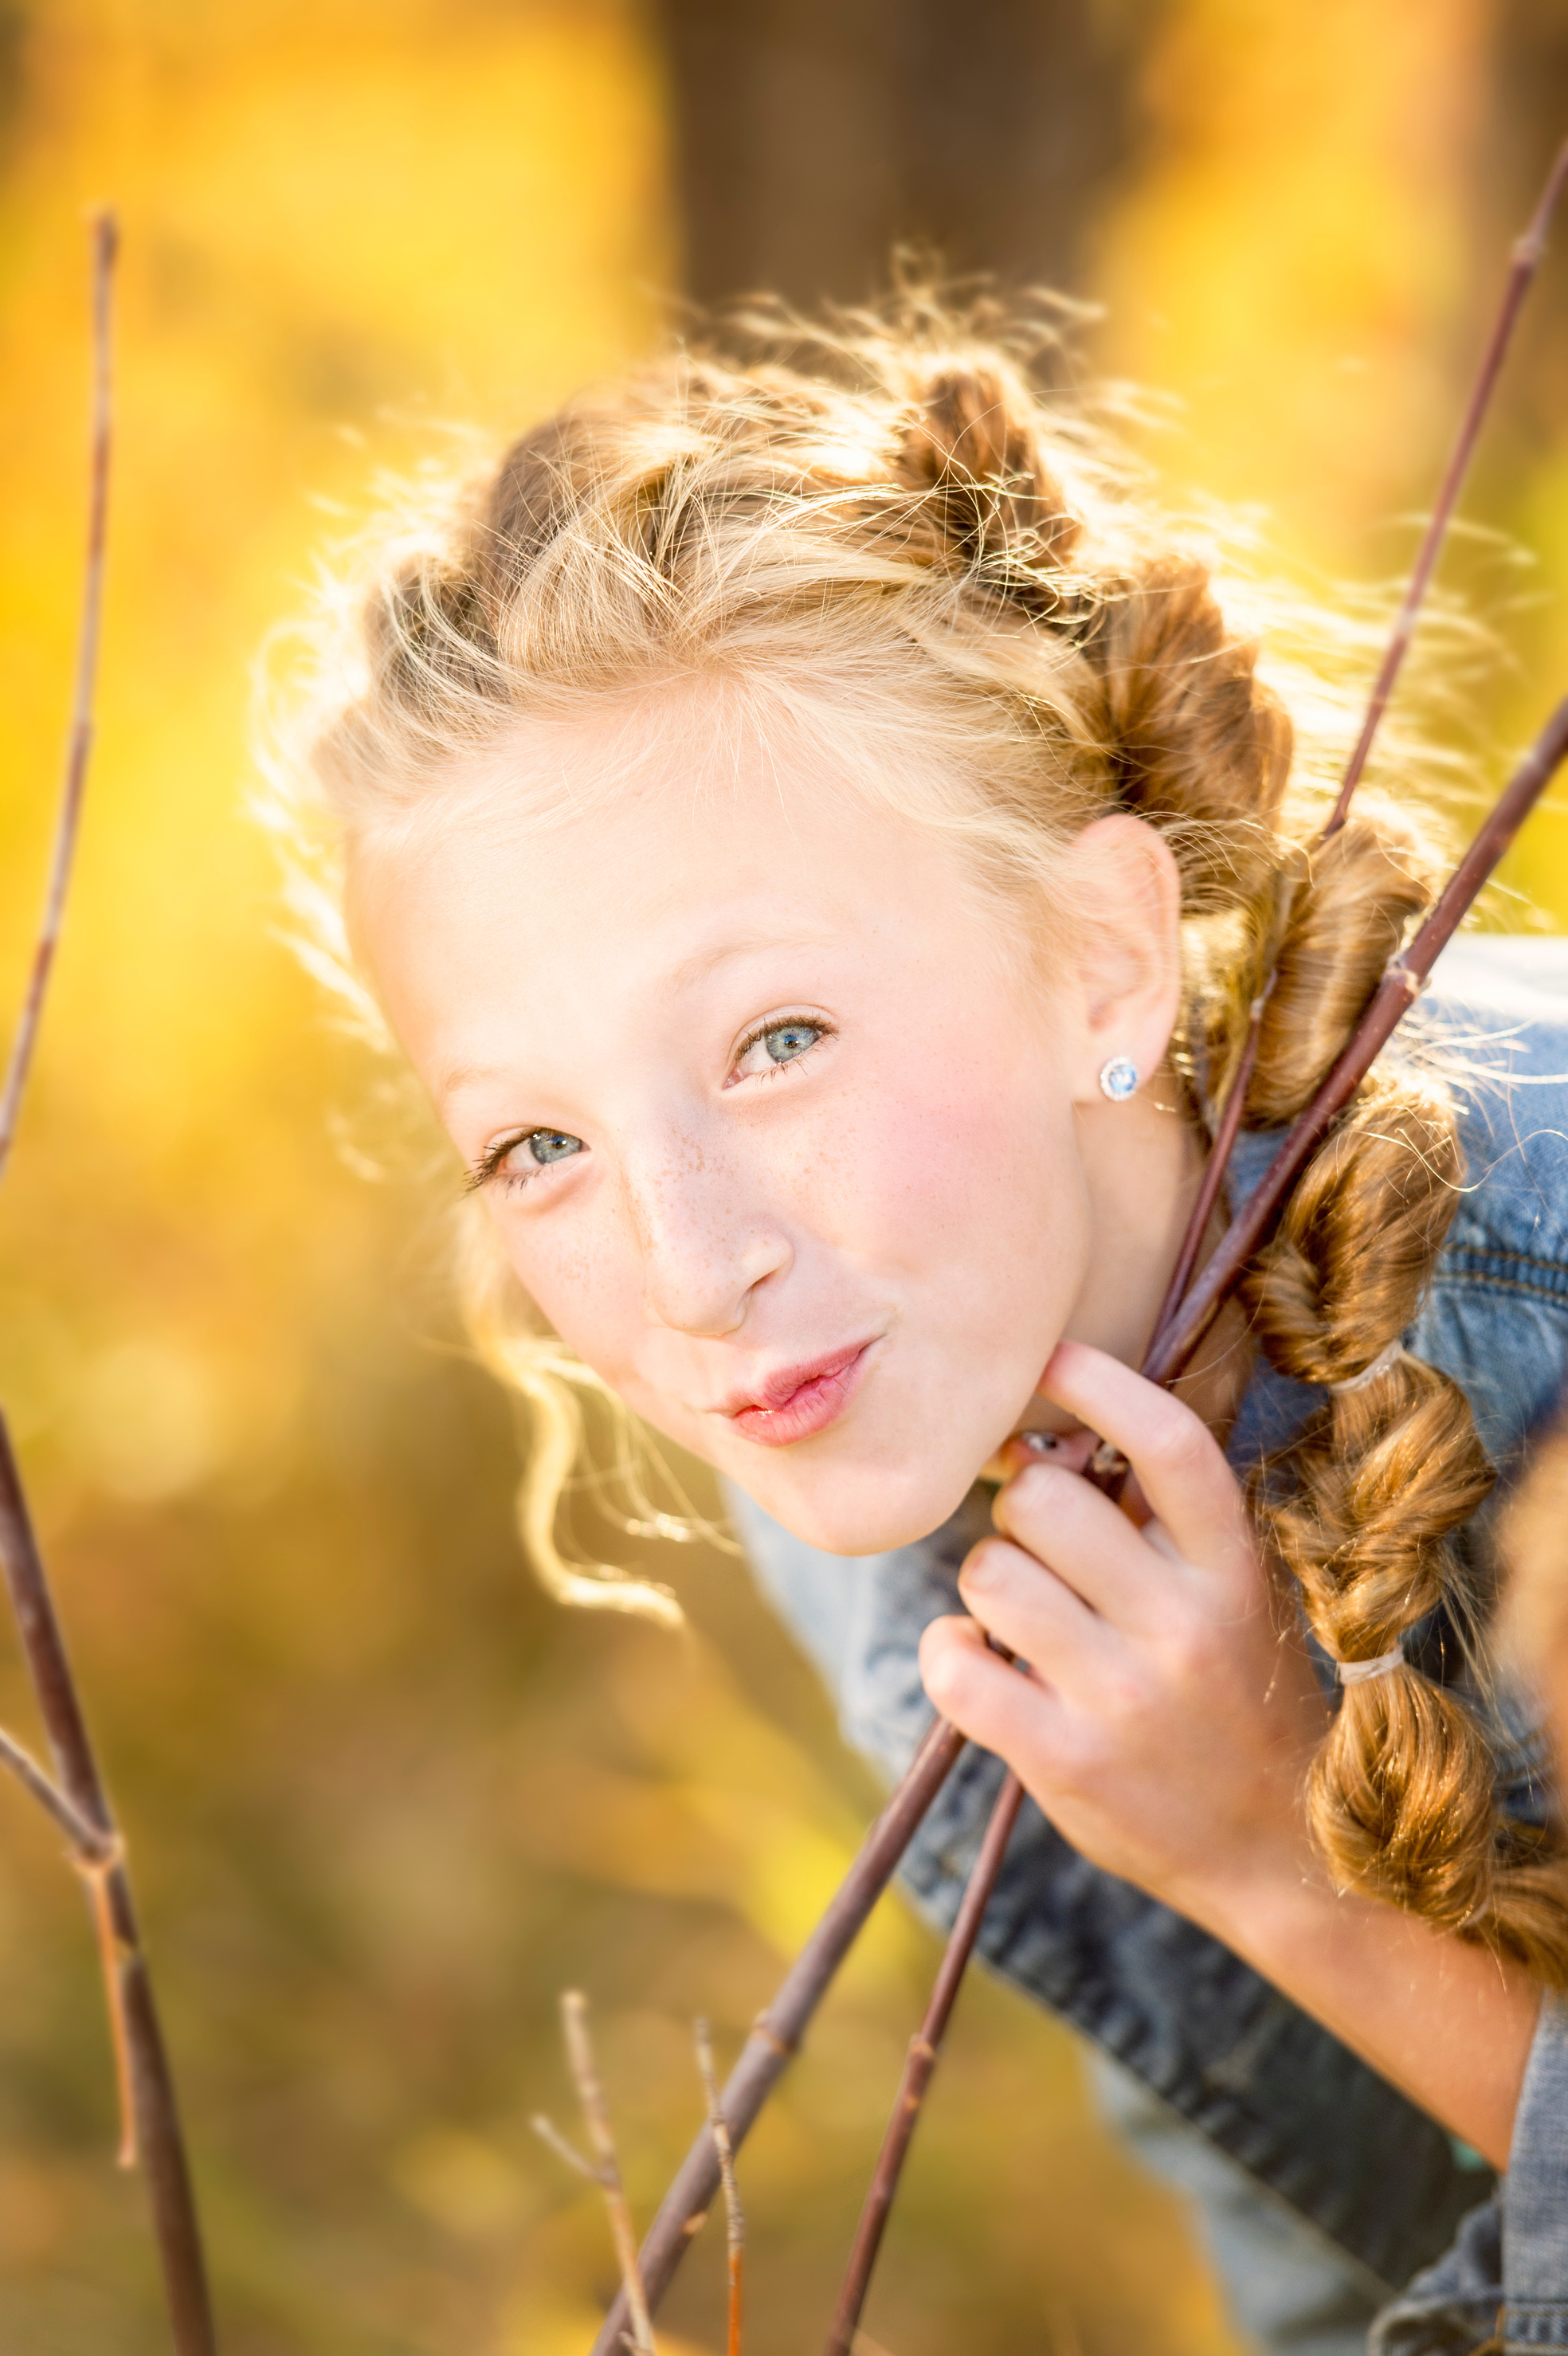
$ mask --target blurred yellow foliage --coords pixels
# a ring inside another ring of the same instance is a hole
[[[1095,354],[1109,370],[1177,398],[1153,454],[1176,497],[1227,501],[1257,514],[1268,546],[1315,592],[1347,581],[1402,587],[1534,187],[1490,185],[1497,155],[1517,152],[1518,132],[1496,119],[1492,55],[1509,29],[1497,0],[1391,0],[1371,12],[1353,0],[1320,0],[1308,16],[1279,0],[1179,0],[1151,40],[1142,80],[1149,131],[1143,166],[1100,225],[1097,277],[1110,316]],[[1477,698],[1487,749],[1460,734],[1474,795],[1497,787],[1509,760],[1534,735],[1568,681],[1568,432],[1563,423],[1565,221],[1563,218],[1498,396],[1444,569],[1500,642],[1490,684]],[[1568,923],[1568,807],[1560,789],[1526,831],[1503,874],[1526,908],[1491,905],[1491,921]]]
[[[100,734],[74,908],[22,1145],[0,1201],[0,1398],[17,1430],[92,1713],[129,1830],[189,2115],[230,2356],[565,2356],[586,2346],[610,2270],[599,2207],[529,2136],[532,2110],[567,2111],[553,2009],[561,1986],[590,1987],[634,2201],[644,2213],[702,2115],[689,2023],[707,2011],[728,2054],[813,1918],[875,1800],[805,1671],[725,1556],[663,1549],[696,1630],[690,1642],[554,1613],[529,1585],[510,1530],[510,1418],[455,1341],[441,1269],[441,1189],[355,1177],[332,1144],[334,1113],[359,1137],[371,1086],[279,943],[269,854],[242,817],[250,669],[266,629],[299,605],[318,548],[356,528],[374,474],[441,447],[446,425],[526,420],[654,336],[676,271],[662,65],[632,0],[40,0],[0,14],[15,89],[0,126],[0,1008],[18,995],[43,867],[75,622],[83,487],[85,207],[111,198],[124,225],[117,469]],[[1483,0],[1291,7],[1175,0],[1150,37],[1148,150],[1100,241],[1112,365],[1183,394],[1187,421],[1161,454],[1179,480],[1271,508],[1291,558],[1335,572],[1392,571],[1386,517],[1427,497],[1454,405],[1468,247],[1463,189]],[[872,2329],[897,2356],[1037,2346],[1217,2356],[1232,2345],[1176,2206],[1133,2174],[1090,2111],[1071,2040],[1006,1991],[968,1990],[878,2284]],[[112,2081],[80,1898],[48,1832],[0,1795],[0,2345],[41,2356],[142,2356],[165,2343],[138,2188],[112,2171]],[[821,2328],[934,1951],[929,1933],[889,1901],[745,2157],[755,2292],[747,2356],[790,2356]],[[1553,591],[1513,704],[1528,721],[1567,669],[1568,439],[1509,478],[1497,518],[1534,541]],[[671,2304],[666,2356],[719,2344],[723,2257],[710,2233]],[[1568,905],[1558,874],[1531,851],[1522,873],[1543,899]],[[5,1647],[0,1718],[32,1724]]]

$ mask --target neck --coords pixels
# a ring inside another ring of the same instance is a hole
[[[1087,1107],[1079,1115],[1079,1145],[1089,1186],[1092,1240],[1090,1269],[1064,1336],[1090,1344],[1137,1367],[1146,1355],[1201,1179],[1207,1144],[1183,1108],[1184,1090],[1175,1074],[1164,1069],[1128,1104]],[[1222,1440],[1230,1429],[1251,1372],[1252,1354],[1244,1314],[1233,1301],[1211,1326],[1197,1355],[1174,1387]],[[1199,1267],[1216,1247],[1226,1223],[1218,1207],[1203,1241]]]

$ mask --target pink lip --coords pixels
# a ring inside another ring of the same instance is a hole
[[[764,1446],[784,1446],[823,1430],[841,1416],[859,1387],[873,1344],[865,1341],[811,1362],[783,1368],[767,1377],[750,1394],[721,1409],[743,1436]]]

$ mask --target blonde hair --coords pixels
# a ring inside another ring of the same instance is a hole
[[[683,680],[708,680],[758,718],[833,744],[852,730],[877,754],[857,772],[903,816],[945,830],[989,889],[1047,893],[1058,849],[1099,814],[1133,810],[1167,839],[1181,872],[1187,982],[1174,1054],[1196,1119],[1208,1119],[1239,1055],[1249,1004],[1276,965],[1245,1117],[1252,1128],[1284,1122],[1309,1099],[1432,884],[1433,851],[1421,827],[1369,791],[1328,845],[1314,850],[1326,775],[1309,728],[1323,697],[1304,670],[1286,697],[1260,679],[1257,644],[1222,611],[1210,562],[1160,525],[1108,461],[1081,409],[1041,395],[1000,323],[915,299],[822,335],[776,322],[746,361],[678,354],[578,401],[513,444],[432,529],[383,562],[315,714],[308,771],[344,850],[435,809],[453,759],[496,744],[517,721],[573,723]],[[1329,1398],[1254,1483],[1254,1506],[1320,1640],[1343,1661],[1378,1655],[1440,1607],[1462,1633],[1480,1611],[1451,1540],[1492,1482],[1463,1391],[1438,1369],[1398,1358],[1364,1388]],[[1498,1817],[1487,1739],[1461,1697],[1411,1665],[1347,1689],[1310,1772],[1313,1831],[1337,1878],[1568,1979],[1568,1912],[1557,1848]],[[1259,1344],[1283,1374],[1326,1385],[1365,1369],[1411,1323],[1455,1205],[1460,1162],[1452,1106],[1435,1082],[1374,1076],[1316,1156],[1243,1291]],[[533,1411],[523,1523],[547,1582],[574,1601],[660,1609],[657,1591],[562,1559],[554,1523],[591,1377],[486,1279],[479,1331],[489,1361]]]

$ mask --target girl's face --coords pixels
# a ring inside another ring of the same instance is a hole
[[[353,880],[354,918],[394,1025],[477,1183],[512,1268],[559,1335],[650,1425],[730,1476],[797,1535],[836,1553],[875,1552],[925,1535],[952,1512],[986,1461],[1026,1415],[1046,1359],[1065,1333],[1133,1355],[1143,1341],[1175,1239],[1185,1139],[1146,1097],[1111,1106],[1096,1077],[1113,1053],[1155,1070],[1176,1006],[1169,853],[1137,820],[1112,818],[1088,829],[1060,861],[1061,905],[1073,912],[1072,948],[1031,959],[1019,917],[980,896],[950,843],[865,805],[816,765],[743,744],[693,710],[676,744],[650,734],[612,803],[593,789],[612,753],[603,732],[520,729],[504,763],[517,797],[453,795],[411,848],[360,853]],[[585,787],[581,815],[530,828],[531,783],[557,791],[575,772]]]

